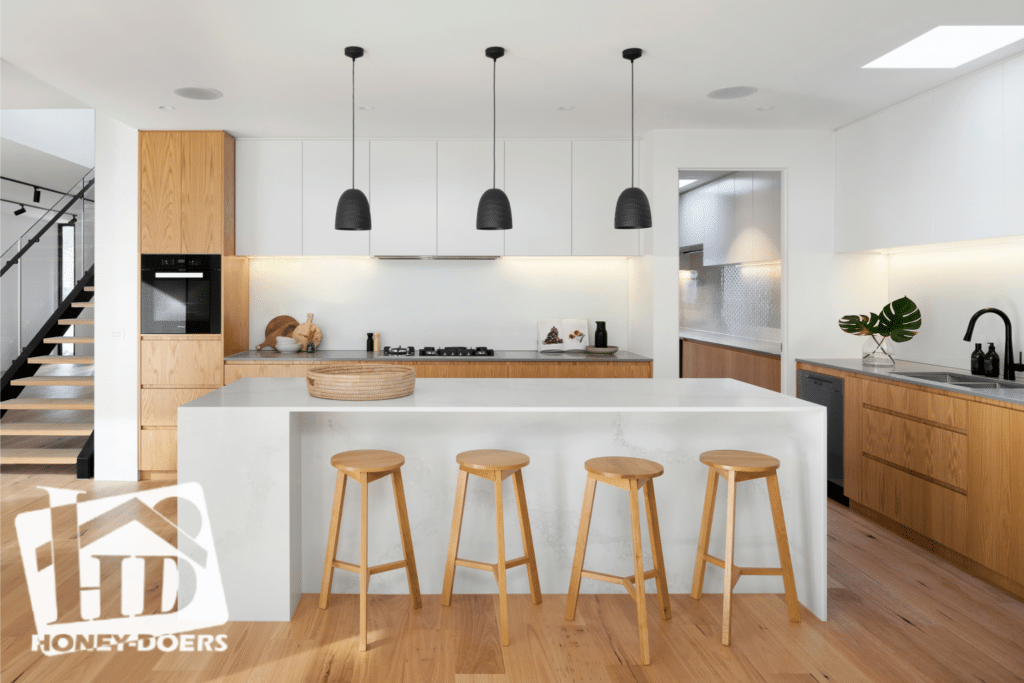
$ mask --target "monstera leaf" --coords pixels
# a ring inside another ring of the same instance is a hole
[[[879,315],[872,313],[869,317],[865,315],[847,315],[842,317],[839,321],[839,326],[843,331],[853,335],[862,336],[867,336],[878,333],[878,327]]]
[[[895,342],[900,343],[908,341],[917,334],[917,330],[921,327],[922,319],[921,313],[916,304],[905,296],[886,305],[878,316],[878,333],[889,337]]]

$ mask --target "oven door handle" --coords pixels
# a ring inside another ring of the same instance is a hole
[[[200,279],[204,277],[204,273],[198,272],[155,272],[153,276],[157,279],[179,279],[183,278],[196,279]]]

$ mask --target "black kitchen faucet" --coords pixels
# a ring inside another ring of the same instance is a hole
[[[1012,334],[1012,327],[1011,322],[1007,315],[1001,310],[994,308],[987,308],[977,311],[971,318],[963,341],[971,341],[971,339],[976,321],[982,315],[986,313],[993,313],[1002,318],[1005,328],[1004,368],[1003,379],[1010,381],[1015,380],[1015,369],[1024,372],[1024,363],[1015,363],[1013,357]]]

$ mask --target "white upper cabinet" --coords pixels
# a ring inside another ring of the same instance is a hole
[[[1004,88],[1004,148],[1006,156],[1006,175],[1003,186],[1008,190],[1004,196],[1006,212],[1005,223],[1009,229],[1016,225],[1018,234],[1024,230],[1024,192],[1019,190],[1024,187],[1024,56],[1003,64]]]
[[[513,226],[505,235],[505,256],[563,256],[572,254],[572,143],[568,141],[537,141],[507,140],[505,144],[505,189],[511,203]]]
[[[369,255],[369,231],[343,231],[334,229],[336,208],[341,194],[352,187],[352,141],[336,141],[308,140],[302,142],[302,253],[306,255]],[[369,174],[369,142],[357,140],[355,150],[356,157],[355,172],[356,187],[370,197]]]
[[[505,230],[476,230],[477,207],[482,194],[492,187],[493,172],[492,157],[492,141],[438,141],[437,146],[437,255],[501,256],[504,252]],[[504,143],[497,144],[497,187],[504,189]],[[513,217],[515,222],[515,208],[513,204]]]
[[[621,255],[631,256],[639,254],[639,230],[618,230],[614,228],[614,216],[617,200],[622,191],[630,186],[630,163],[631,141],[573,141],[572,146],[572,233],[571,254],[588,256]]]
[[[373,227],[370,236],[370,254],[381,256],[394,255],[437,255],[437,141],[379,141],[373,140],[370,146],[370,185],[372,189],[370,200]]]
[[[302,145],[302,141],[244,140],[236,141],[235,161],[236,255],[299,255],[303,253],[302,236],[303,231]]]
[[[703,265],[712,266],[779,260],[781,251],[781,173],[776,171],[741,171],[713,181],[683,194],[680,199],[680,246],[703,244]]]

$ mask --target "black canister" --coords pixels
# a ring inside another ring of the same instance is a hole
[[[607,348],[608,345],[607,340],[606,321],[596,321],[596,327],[594,339],[596,348]]]
[[[367,334],[366,351],[372,353],[374,350],[374,342],[373,338],[375,334],[371,332]]]
[[[971,361],[970,366],[972,375],[976,375],[981,376],[985,374],[984,363],[985,354],[980,343],[975,343],[975,349],[971,355]]]
[[[994,343],[989,343],[989,349],[984,358],[984,375],[990,377],[999,377],[1000,369],[1000,359],[995,349]]]

